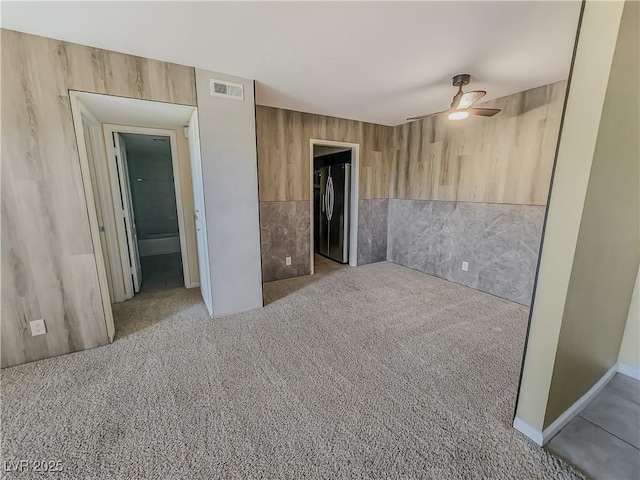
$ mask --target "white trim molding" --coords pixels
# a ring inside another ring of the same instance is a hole
[[[550,425],[542,431],[528,424],[518,417],[514,419],[513,427],[520,432],[535,442],[538,446],[543,446],[550,440],[567,424],[576,416],[597,396],[619,371],[619,364],[614,364],[590,389],[563,413]]]
[[[621,363],[617,363],[617,372],[637,380],[640,380],[640,369],[631,366],[626,364]]]
[[[86,205],[92,241],[92,246],[96,262],[97,275],[101,293],[106,329],[109,342],[113,342],[115,335],[115,329],[110,298],[110,290],[105,261],[103,254],[96,204],[100,200],[95,198],[92,184],[87,146],[87,140],[92,149],[92,153],[99,159],[102,154],[102,148],[98,148],[98,143],[91,143],[92,139],[86,139],[84,134],[83,121],[87,121],[91,135],[96,139],[95,134],[100,125],[98,121],[78,99],[75,92],[71,92],[69,97],[79,159],[83,188],[84,198]]]
[[[520,432],[535,442],[537,445],[542,446],[544,445],[543,438],[543,433],[534,427],[528,424],[519,418],[517,416],[514,420],[513,426],[516,430]]]

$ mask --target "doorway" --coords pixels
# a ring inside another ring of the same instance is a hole
[[[211,318],[213,313],[207,233],[198,124],[197,107],[82,92],[70,91],[70,100],[88,216],[109,340],[114,340],[115,332],[112,304],[125,301],[138,293],[158,294],[159,290],[176,287],[200,288],[200,293]]]
[[[311,235],[310,262],[312,275],[316,270],[316,262],[325,266],[329,264],[357,266],[358,189],[359,144],[312,139],[310,143],[310,166],[311,176],[310,183]]]
[[[164,289],[191,285],[185,230],[184,211],[182,204],[181,182],[175,131],[169,130],[106,124],[103,128],[107,146],[107,159],[110,169],[109,178],[115,210],[122,209],[123,221],[115,223],[119,241],[119,258],[124,272],[130,271],[130,275],[124,275],[124,288],[127,299],[138,293],[149,293]]]
[[[189,278],[188,261],[183,262],[182,257],[186,255],[186,249],[182,248],[180,236],[181,231],[178,219],[178,198],[174,173],[174,163],[170,136],[150,133],[118,133],[119,143],[124,145],[126,157],[126,167],[123,173],[128,184],[131,199],[134,240],[140,267],[140,275],[137,292],[148,293],[165,289],[186,286]]]

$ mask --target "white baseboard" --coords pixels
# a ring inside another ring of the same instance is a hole
[[[195,288],[200,286],[200,283],[198,282],[193,282],[186,286],[187,289]]]
[[[596,397],[615,375],[618,371],[618,367],[616,363],[602,376],[598,382],[592,386],[590,390],[589,390],[542,432],[543,438],[543,445],[545,444],[554,436],[571,420],[576,416]]]
[[[517,417],[514,420],[513,427],[520,432],[535,442],[538,446],[543,446],[543,434],[538,430]]]
[[[621,363],[617,363],[617,369],[618,373],[620,373],[640,381],[640,369]]]
[[[596,397],[615,375],[619,370],[618,364],[615,364],[580,398],[556,419],[554,422],[541,432],[539,430],[516,417],[513,424],[514,428],[522,433],[539,445],[543,446],[577,415]]]

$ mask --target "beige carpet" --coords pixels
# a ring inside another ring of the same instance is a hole
[[[113,345],[2,370],[2,461],[61,460],[65,473],[49,478],[426,478],[443,479],[478,478],[505,479],[576,478],[579,474],[514,431],[511,424],[527,317],[525,307],[390,263],[385,262],[362,267],[330,270],[319,276],[287,280],[265,285],[270,304],[263,309],[213,321],[208,320],[197,290],[176,289],[140,296],[116,307],[118,338]]]

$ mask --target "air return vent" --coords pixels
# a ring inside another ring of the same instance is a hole
[[[210,92],[212,96],[218,96],[230,98],[238,100],[243,100],[243,84],[234,83],[215,79],[210,79]]]

